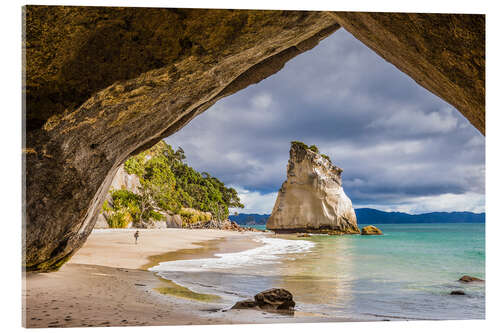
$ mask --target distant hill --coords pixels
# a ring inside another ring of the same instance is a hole
[[[485,223],[485,213],[459,212],[434,212],[422,214],[410,214],[398,212],[386,212],[369,208],[360,208],[355,210],[358,224],[393,224],[400,223],[404,224],[415,223]],[[265,224],[270,214],[246,214],[242,213],[238,215],[230,215],[229,219],[241,225],[246,225]]]
[[[422,214],[410,214],[398,212],[386,212],[374,209],[366,208],[361,208],[359,209],[355,209],[357,218],[359,224],[365,224],[376,223],[380,224],[387,223],[485,223],[485,213],[459,212],[434,212]]]
[[[242,214],[234,215],[230,215],[229,218],[230,220],[235,222],[240,225],[254,225],[259,224],[261,225],[266,224],[267,219],[269,218],[270,214],[250,214],[240,213]]]

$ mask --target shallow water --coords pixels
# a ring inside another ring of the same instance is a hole
[[[358,235],[336,236],[317,235],[307,238],[298,238],[294,236],[256,236],[256,240],[262,243],[262,247],[234,253],[216,254],[213,258],[182,260],[165,262],[151,269],[163,277],[197,292],[220,295],[222,303],[228,307],[238,300],[250,297],[263,290],[274,287],[282,287],[291,291],[297,303],[297,310],[326,316],[362,319],[483,319],[485,312],[485,289],[483,283],[464,284],[456,281],[465,274],[484,278],[485,263],[484,240],[484,224],[415,224],[393,225],[380,225],[384,236],[364,236]],[[450,296],[450,292],[457,289],[466,291],[467,296]]]

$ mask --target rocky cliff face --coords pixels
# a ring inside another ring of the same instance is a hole
[[[110,186],[110,190],[124,189],[139,195],[140,178],[134,174],[128,174],[123,165],[121,165],[113,179]],[[159,221],[155,221],[137,226],[134,226],[131,222],[128,227],[129,228],[140,227],[150,229],[177,228],[182,228],[182,219],[180,215],[176,214],[169,214],[162,211],[163,219]],[[94,228],[99,229],[105,229],[109,227],[105,213],[100,213],[97,218]],[[111,202],[112,200],[109,191],[105,199]]]
[[[341,176],[342,169],[334,165],[326,158],[300,144],[292,143],[287,170],[287,178],[280,190],[272,213],[267,222],[267,229],[273,230],[277,232],[316,232],[341,234],[346,233],[359,233],[354,210],[351,201],[343,191]]]
[[[116,190],[121,189],[125,189],[134,193],[139,193],[138,188],[140,186],[140,182],[139,178],[135,175],[131,175],[126,172],[123,165],[121,165],[115,175],[112,181],[110,186],[110,190],[114,189]],[[95,224],[94,228],[99,229],[104,229],[109,227],[106,217],[104,213],[100,213]],[[106,200],[111,201],[111,196],[109,191],[106,196]]]
[[[116,190],[121,189],[125,189],[134,193],[138,194],[139,192],[140,181],[138,176],[134,174],[128,174],[125,169],[123,165],[121,165],[112,181],[110,186],[110,190],[112,189]]]

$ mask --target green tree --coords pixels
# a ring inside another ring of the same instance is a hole
[[[150,149],[128,159],[125,163],[126,173],[138,175],[140,182],[139,193],[133,197],[134,205],[129,208],[122,205],[107,207],[107,216],[116,216],[116,225],[125,225],[130,219],[136,222],[147,222],[163,218],[161,212],[183,213],[183,217],[190,222],[206,220],[209,216],[220,221],[228,218],[230,207],[244,208],[235,189],[226,187],[223,182],[206,172],[199,173],[184,162],[186,158],[184,150],[179,146],[176,151],[169,145],[162,141]],[[196,214],[187,210],[182,210],[183,207],[197,209],[201,214]]]

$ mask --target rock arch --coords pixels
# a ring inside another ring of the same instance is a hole
[[[24,172],[23,265],[27,270],[46,271],[57,269],[83,244],[91,231],[109,185],[117,169],[130,155],[148,148],[163,138],[172,134],[223,97],[230,95],[279,71],[288,60],[309,49],[342,26],[386,59],[411,76],[419,83],[455,106],[484,134],[484,15],[393,14],[379,13],[215,10],[41,6],[27,6],[24,10],[25,17],[23,47],[25,70],[24,91],[26,96],[23,107],[26,128],[23,149]]]

